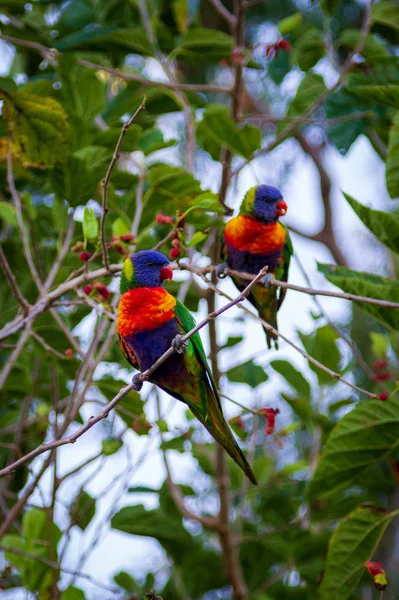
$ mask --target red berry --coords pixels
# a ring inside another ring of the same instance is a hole
[[[180,249],[176,248],[172,248],[169,254],[169,255],[172,260],[177,259],[180,255]]]
[[[386,401],[389,397],[387,393],[380,393],[378,399],[381,401]]]
[[[65,355],[68,356],[72,356],[73,352],[74,351],[70,348],[69,348],[65,350]]]
[[[83,289],[84,293],[87,295],[89,295],[91,292],[93,288],[94,287],[90,284],[86,285]]]
[[[82,261],[86,261],[91,258],[92,254],[86,250],[79,255],[80,260]]]
[[[159,224],[169,224],[173,223],[173,218],[170,216],[165,215],[161,214],[157,214],[159,215],[156,215],[156,222]]]
[[[266,435],[270,435],[274,432],[275,422],[275,416],[280,413],[279,409],[267,408],[262,408],[259,413],[263,414],[266,418],[266,427],[264,432]]]
[[[370,561],[367,562],[363,564],[367,569],[370,574],[374,577],[376,575],[384,573],[384,570],[381,564],[381,563]]]
[[[183,228],[185,225],[186,219],[183,215],[183,213],[179,212],[178,215],[179,218],[177,223],[177,227],[179,228]]]
[[[242,54],[242,50],[240,48],[237,48],[233,49],[230,55],[234,63],[242,65],[244,61],[244,58]]]
[[[287,41],[283,39],[281,39],[275,44],[276,48],[279,48],[285,51],[289,52],[293,49],[292,48],[291,44]]]
[[[180,240],[177,238],[176,238],[172,240],[171,245],[175,248],[179,248],[180,246]]]
[[[374,362],[372,367],[374,371],[382,370],[388,367],[388,361],[386,360],[378,360]]]
[[[379,373],[374,376],[374,380],[377,381],[389,380],[392,378],[392,374],[391,373],[387,371],[388,372]]]
[[[126,254],[126,251],[124,247],[120,245],[117,245],[116,244],[115,249],[119,254],[124,255]]]
[[[106,285],[100,282],[96,282],[93,287],[96,291],[102,295],[104,299],[109,299],[110,295],[110,291],[108,289]]]
[[[120,237],[119,239],[119,236],[117,236],[113,235],[112,237],[112,241],[115,242],[115,241],[119,241]]]
[[[120,240],[127,243],[130,242],[131,242],[135,239],[135,235],[133,234],[125,234],[120,236]]]

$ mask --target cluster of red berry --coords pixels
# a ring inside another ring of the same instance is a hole
[[[173,238],[171,243],[172,247],[170,251],[169,255],[172,260],[175,260],[179,258],[184,250],[182,242],[183,234],[184,236],[183,230],[185,223],[185,218],[183,217],[183,213],[179,212],[178,217],[173,234]],[[157,224],[170,225],[174,223],[174,218],[170,216],[162,214],[158,214],[155,219]]]
[[[381,359],[374,362],[372,367],[374,372],[375,372],[374,379],[377,382],[386,381],[392,379],[392,373],[388,370],[389,362],[385,359]],[[386,401],[390,396],[386,393],[379,393],[378,399],[382,401]]]
[[[386,589],[388,584],[385,571],[383,568],[381,563],[372,561],[369,561],[363,564],[367,569],[370,575],[373,577],[375,586],[377,590],[382,591]]]
[[[268,408],[266,407],[259,410],[260,413],[265,416],[266,420],[266,427],[264,432],[267,436],[268,435],[272,434],[274,432],[275,424],[275,417],[280,413],[279,409]]]
[[[291,52],[292,48],[291,44],[287,41],[283,39],[279,40],[273,44],[269,44],[265,46],[265,56],[268,57],[272,58],[277,57],[280,50],[282,50],[286,52]]]
[[[95,296],[99,297],[100,301],[108,300],[111,294],[109,290],[105,284],[101,282],[95,282],[93,285],[89,284],[83,288],[84,293],[89,296]]]

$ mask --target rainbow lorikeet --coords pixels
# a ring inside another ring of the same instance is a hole
[[[220,398],[207,361],[201,339],[198,332],[188,339],[184,352],[179,338],[195,326],[195,321],[187,308],[164,289],[163,284],[164,279],[172,279],[172,272],[167,257],[156,251],[141,251],[125,259],[120,282],[121,297],[118,311],[117,326],[121,348],[129,363],[138,370],[145,371],[172,345],[177,351],[149,376],[150,381],[175,398],[185,403],[218,443],[222,446],[245,473],[252,483],[257,484],[256,479],[248,463],[223,416]]]
[[[219,267],[218,272],[220,276],[226,266],[234,270],[257,275],[262,267],[268,266],[269,272],[266,276],[264,281],[252,288],[248,298],[258,311],[260,317],[277,329],[277,313],[284,299],[286,290],[272,286],[267,281],[272,277],[282,281],[287,281],[290,259],[293,253],[292,243],[286,227],[279,222],[279,217],[285,215],[287,207],[280,191],[276,188],[269,185],[257,185],[248,190],[241,204],[239,215],[229,220],[225,227],[222,248],[222,256],[226,262]],[[234,276],[232,278],[237,288],[242,291],[249,282]],[[277,349],[276,336],[266,331],[267,344],[270,349],[273,338]]]

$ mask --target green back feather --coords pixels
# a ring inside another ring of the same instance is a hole
[[[239,214],[246,215],[250,215],[252,214],[255,201],[255,193],[258,186],[253,186],[253,187],[249,189],[245,195],[243,200],[240,206],[240,209]]]

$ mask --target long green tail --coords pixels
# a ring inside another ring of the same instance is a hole
[[[208,405],[209,411],[206,419],[190,404],[190,409],[196,417],[205,427],[211,435],[226,451],[236,463],[244,472],[253,485],[259,485],[249,464],[237,443],[228,425],[218,404],[213,399]]]

